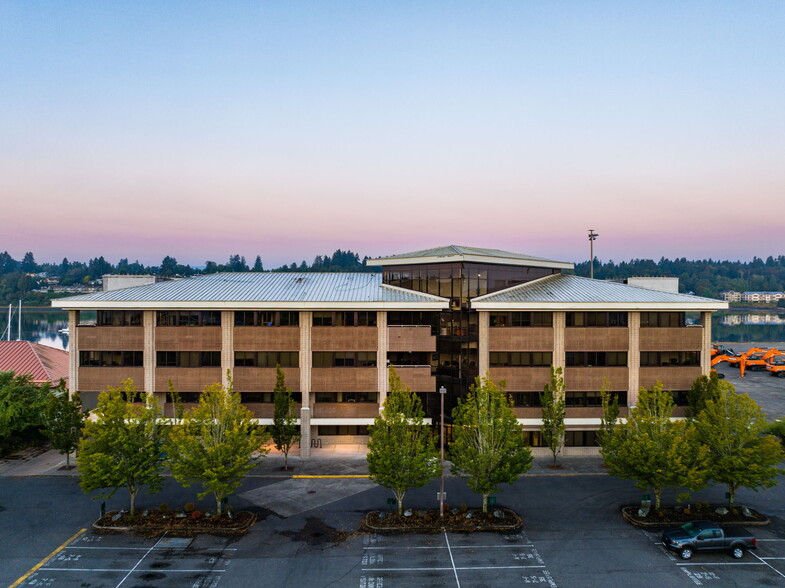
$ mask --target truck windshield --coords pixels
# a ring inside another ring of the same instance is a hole
[[[697,536],[701,529],[697,526],[692,523],[686,523],[680,528],[691,537]]]

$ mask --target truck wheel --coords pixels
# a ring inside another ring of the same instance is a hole
[[[780,371],[776,373],[776,376],[780,378],[785,378],[785,371]]]
[[[732,557],[736,559],[740,559],[743,558],[745,550],[744,548],[740,546],[736,546],[731,549],[731,553]]]
[[[693,551],[691,547],[684,547],[680,549],[679,554],[682,559],[686,560],[691,558],[693,553]]]
[[[726,377],[724,373],[719,373],[718,371],[718,375],[719,379],[725,379]]]

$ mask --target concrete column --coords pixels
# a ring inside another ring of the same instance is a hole
[[[553,360],[552,364],[554,368],[560,368],[564,369],[566,364],[565,343],[566,313],[562,311],[557,311],[553,313]]]
[[[490,313],[487,311],[479,311],[479,326],[478,335],[479,339],[478,346],[478,352],[479,374],[481,378],[487,378],[489,375],[489,346],[490,332],[489,328],[490,320]]]
[[[701,374],[708,376],[711,370],[711,357],[712,335],[712,312],[702,312],[701,315],[702,335],[701,348]]]
[[[299,353],[300,388],[302,396],[301,415],[300,413],[301,425],[300,456],[304,459],[310,458],[311,432],[311,399],[310,395],[311,389],[312,359],[312,311],[301,311],[299,315],[300,342]]]
[[[229,379],[233,373],[234,361],[234,346],[233,342],[234,324],[234,311],[221,311],[221,354],[222,386],[226,389],[229,385]]]
[[[629,337],[628,346],[628,383],[627,404],[630,409],[637,405],[640,383],[640,312],[628,312],[628,333]]]
[[[381,412],[382,407],[387,396],[389,383],[388,374],[388,366],[387,357],[389,349],[389,331],[387,325],[387,315],[386,311],[377,311],[377,383],[379,412]]]
[[[79,311],[73,310],[68,310],[69,334],[69,380],[68,384],[69,398],[72,398],[74,394],[78,393],[79,349],[78,331]]]
[[[155,334],[156,322],[156,311],[147,310],[143,312],[143,354],[144,376],[143,388],[147,396],[155,394],[155,380],[156,358]],[[165,407],[165,392],[162,399],[158,398],[161,408]]]

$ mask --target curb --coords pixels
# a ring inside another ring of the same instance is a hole
[[[445,531],[470,533],[473,532],[497,532],[502,533],[520,530],[524,524],[523,518],[517,513],[509,509],[501,508],[501,510],[512,515],[517,521],[512,524],[499,524],[482,527],[471,526],[467,527],[463,526],[454,526],[438,525],[431,527],[404,527],[374,526],[368,522],[368,516],[382,511],[372,511],[363,516],[362,523],[363,528],[379,534],[389,533],[393,534],[410,533],[431,534]]]
[[[637,510],[638,506],[626,506],[621,508],[622,517],[631,525],[641,528],[657,528],[677,526],[684,521],[658,522],[649,522],[641,521],[628,514],[627,509],[633,509]],[[766,526],[772,523],[767,517],[764,521],[724,521],[720,522],[714,521],[721,525],[728,526]]]
[[[150,533],[157,534],[165,532],[175,534],[208,534],[223,535],[244,534],[249,530],[251,526],[257,522],[257,515],[253,513],[247,513],[252,516],[246,523],[241,526],[235,527],[200,527],[178,526],[129,526],[123,527],[99,525],[100,518],[92,524],[92,529],[100,533],[123,532]],[[110,511],[108,514],[116,513],[118,511]]]

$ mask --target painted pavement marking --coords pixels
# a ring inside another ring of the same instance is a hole
[[[32,568],[25,574],[15,581],[9,588],[16,588],[21,584],[29,577],[49,561],[69,544],[74,541],[87,531],[87,529],[82,529],[75,534]]]

